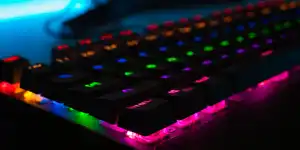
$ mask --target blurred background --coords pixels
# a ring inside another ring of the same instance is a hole
[[[71,32],[69,27],[64,24],[66,21],[71,20],[88,12],[93,9],[97,8],[98,12],[98,16],[94,16],[93,20],[112,20],[112,22],[102,22],[102,24],[94,27],[89,36],[98,37],[101,33],[115,30],[130,29],[139,32],[147,25],[153,23],[160,23],[167,20],[175,20],[184,17],[190,17],[196,14],[201,14],[204,16],[216,10],[234,5],[226,0],[196,0],[198,3],[192,7],[186,7],[180,5],[183,1],[181,0],[166,1],[152,0],[149,1],[143,0],[61,0],[0,0],[0,31],[1,35],[0,46],[0,57],[4,57],[18,54],[28,58],[34,63],[37,62],[49,62],[50,48],[58,44],[67,43],[74,43],[74,38],[68,36]],[[228,0],[231,1],[236,1],[235,5],[243,3],[254,2],[258,0],[245,1],[235,0]],[[184,0],[187,4],[196,2],[194,0]],[[150,9],[144,9],[149,6],[151,6]],[[151,7],[157,8],[161,9],[151,9]],[[164,8],[168,5],[168,9]],[[142,10],[146,11],[139,11],[138,9]],[[213,4],[218,3],[218,5]]]

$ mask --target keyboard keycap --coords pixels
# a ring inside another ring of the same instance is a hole
[[[101,79],[89,80],[89,81],[73,87],[70,87],[63,96],[62,100],[65,104],[79,110],[85,111],[84,110],[88,109],[89,103],[90,102],[97,100],[97,98],[111,91],[115,91],[123,89],[130,84],[119,79],[113,78],[99,78]]]
[[[9,82],[10,83],[19,83],[21,79],[22,73],[23,68],[29,65],[29,64],[28,60],[22,57],[18,56],[12,56],[10,57],[1,59],[0,62],[0,67],[1,71],[0,76],[0,80]]]
[[[125,107],[136,104],[153,95],[156,95],[160,90],[159,83],[158,83],[154,81],[146,81],[144,82],[138,83],[137,85],[133,86],[114,92],[102,95],[95,100],[90,102],[89,105],[90,109],[89,107],[88,113],[92,114],[100,119],[102,119],[111,123],[115,123],[118,115]]]
[[[78,59],[78,54],[76,52],[75,48],[68,45],[61,45],[54,48],[52,50],[52,54],[51,65],[52,65],[57,69],[63,70],[68,69],[68,70],[73,68],[77,59]]]
[[[29,90],[36,93],[41,93],[46,90],[47,86],[50,86],[46,84],[45,79],[48,79],[52,72],[50,67],[44,64],[38,63],[33,65],[28,66],[23,69],[23,73],[21,79],[20,86],[21,88]]]
[[[46,79],[45,78],[44,84],[47,85],[46,89],[42,93],[42,95],[51,99],[57,100],[60,101],[64,98],[65,93],[67,90],[69,88],[78,84],[83,83],[89,79],[90,77],[90,75],[86,73],[82,72],[72,71],[74,72],[55,73],[48,77],[50,78]]]
[[[157,131],[171,124],[176,122],[176,121],[172,114],[172,108],[168,101],[163,99],[155,98],[151,99],[147,99],[143,101],[127,107],[125,109],[119,117],[118,125],[121,127],[142,135],[148,135]]]
[[[174,109],[174,117],[176,117],[176,119],[183,119],[203,109],[220,101],[219,94],[218,96],[216,95],[219,90],[218,89],[221,84],[222,83],[216,83],[207,77],[203,77],[199,78],[191,83],[190,82],[190,86],[189,86],[174,88],[170,90],[162,96],[164,99],[168,99],[171,104],[173,109]]]

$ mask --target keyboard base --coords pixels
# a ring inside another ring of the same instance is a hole
[[[263,102],[264,98],[285,86],[290,76],[290,71],[284,71],[282,73],[260,83],[255,87],[250,88],[243,92],[234,95],[225,100],[223,100],[215,105],[207,108],[162,130],[148,137],[141,136],[137,134],[99,120],[89,115],[72,109],[62,104],[49,100],[45,101],[41,104],[27,103],[41,109],[37,109],[38,112],[29,114],[33,121],[35,117],[30,114],[37,114],[41,117],[44,114],[49,114],[46,116],[52,116],[46,118],[58,118],[53,116],[58,116],[73,123],[83,126],[92,131],[122,144],[127,145],[136,149],[149,150],[161,145],[161,143],[168,143],[169,140],[196,132],[199,133],[212,120],[222,116],[228,109],[239,108],[234,105],[252,105]],[[33,129],[37,127],[42,134],[45,128],[49,128],[50,131],[56,128],[61,128],[61,126],[54,127],[61,124],[50,124],[51,127],[39,128],[38,128],[40,123],[48,124],[49,119],[42,121],[37,121],[28,128]],[[80,131],[78,130],[70,130],[71,131]],[[61,122],[65,122],[62,118]],[[63,128],[67,130],[67,126]]]

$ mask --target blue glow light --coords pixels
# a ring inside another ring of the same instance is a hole
[[[139,56],[142,57],[147,57],[149,55],[145,52],[139,52]]]
[[[194,37],[194,41],[197,42],[201,42],[202,41],[202,37]]]
[[[255,27],[256,25],[256,23],[254,22],[249,22],[248,25],[250,29],[251,27],[251,29]]]
[[[122,63],[126,63],[128,61],[124,58],[121,58],[117,60],[119,61],[117,62]]]
[[[159,51],[163,52],[167,51],[167,47],[163,46],[159,48]]]
[[[62,74],[58,76],[59,78],[64,79],[72,78],[74,76],[70,74]]]
[[[101,65],[94,65],[93,68],[95,70],[99,70],[103,69],[103,66]]]
[[[242,25],[238,25],[240,26],[237,26],[237,30],[240,31],[244,31],[245,29],[246,28]]]
[[[40,102],[41,105],[46,104],[50,102],[50,100],[46,98],[43,98]]]
[[[217,38],[218,36],[218,32],[217,31],[213,31],[210,35],[211,38]]]
[[[178,41],[177,44],[179,46],[183,46],[184,44],[184,42],[182,41]]]

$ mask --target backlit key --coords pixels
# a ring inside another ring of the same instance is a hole
[[[119,117],[118,125],[121,127],[142,135],[148,135],[157,131],[171,124],[176,122],[176,120],[173,116],[172,112],[172,108],[170,104],[167,100],[156,98],[152,98],[154,99],[146,99],[143,101],[126,107],[125,109]]]
[[[99,96],[104,95],[108,92],[113,91],[124,89],[127,85],[127,83],[119,79],[113,78],[101,78],[99,79],[89,80],[81,84],[77,85],[74,86],[68,89],[64,95],[63,99],[64,103],[76,109],[87,112],[88,110],[89,103],[97,99]]]
[[[49,79],[48,78],[51,74],[51,69],[46,65],[41,63],[37,63],[37,64],[32,65],[25,67],[24,66],[23,72],[20,83],[21,88],[37,93],[41,93],[45,90],[48,85],[45,83],[45,79]]]
[[[100,119],[102,119],[111,123],[115,123],[117,120],[118,115],[122,109],[123,108],[127,106],[133,105],[139,102],[141,102],[145,99],[152,95],[152,96],[156,94],[160,91],[159,83],[154,81],[146,81],[144,82],[138,83],[137,85],[133,86],[129,86],[126,88],[100,96],[97,100],[93,101],[92,105],[89,107],[93,108],[90,113],[94,115]],[[103,111],[100,113],[101,109]]]
[[[52,49],[52,62],[51,62],[54,67],[62,70],[69,69],[74,65],[74,61],[78,58],[78,54],[77,54],[75,49],[74,48],[67,45],[61,45]]]
[[[6,81],[10,83],[16,83],[20,82],[21,77],[23,68],[26,66],[30,65],[29,64],[28,60],[22,57],[18,56],[12,56],[10,57],[4,58],[0,60],[0,70],[1,68],[0,80],[2,80]]]

